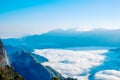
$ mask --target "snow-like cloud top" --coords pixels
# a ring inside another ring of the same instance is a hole
[[[103,63],[103,62],[105,58],[105,56],[103,54],[107,52],[107,50],[97,50],[81,51],[66,50],[58,49],[45,49],[41,50],[35,49],[34,53],[45,57],[49,59],[49,61],[41,64],[46,65],[48,65],[52,67],[66,77],[72,77],[77,78],[83,80],[88,80],[88,76],[91,74],[89,74],[90,68],[97,66]]]

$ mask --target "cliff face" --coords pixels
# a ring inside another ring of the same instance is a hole
[[[9,63],[6,52],[3,45],[2,41],[0,39],[0,66],[10,65],[9,64]]]
[[[8,46],[6,46],[7,54],[8,54],[11,65],[17,72],[23,76],[25,80],[52,80],[52,78],[57,77],[60,79],[58,80],[64,80],[64,78],[56,71],[54,71],[50,68],[46,67],[43,65],[37,62],[31,55],[32,54],[28,52],[20,49],[16,47]]]
[[[3,66],[5,62],[5,52],[3,48],[3,44],[0,39],[0,66]]]
[[[5,50],[3,44],[1,40],[0,41],[0,80],[24,80],[21,76],[16,73],[9,65],[9,64]]]
[[[6,50],[5,52],[5,50],[2,42],[1,41],[0,39],[0,66],[1,64],[0,69],[0,80],[25,80],[23,79],[28,80],[75,80],[70,78],[65,79],[62,75],[55,70],[48,66],[43,66],[42,64],[38,63],[36,59],[35,60],[33,56],[35,55],[30,55],[33,53],[30,53],[24,50],[22,50],[16,47],[9,46],[5,46]],[[43,62],[43,57],[39,57],[40,62],[42,60]],[[20,75],[19,75],[14,71],[17,71]],[[10,60],[10,65],[9,67],[9,62]],[[21,75],[23,76],[21,78],[20,74]],[[13,67],[14,69],[14,70],[12,69]],[[6,53],[7,50],[7,55]],[[8,59],[7,57],[8,54]],[[9,57],[9,61],[8,60]]]

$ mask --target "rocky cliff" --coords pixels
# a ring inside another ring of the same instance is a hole
[[[3,66],[9,64],[7,60],[7,56],[4,48],[3,45],[2,41],[0,39],[0,66]]]
[[[0,39],[0,80],[25,80],[18,74],[10,67],[9,62],[7,57],[6,52],[3,45],[2,41]]]
[[[24,50],[22,50],[16,47],[10,46],[6,46],[6,48],[9,58],[11,66],[20,74],[24,77],[25,80],[52,80],[54,78],[58,78],[60,80],[64,80],[64,77],[61,75],[56,71],[49,67],[47,67],[38,62],[32,57],[31,53],[28,52]],[[43,59],[43,58],[44,57],[40,58]]]
[[[28,80],[75,80],[77,79],[67,78],[65,79],[61,74],[52,68],[48,66],[45,66],[38,62],[38,58],[37,60],[35,59],[33,58],[35,57],[32,57],[37,55],[32,55],[32,53],[30,53],[25,50],[21,50],[20,48],[15,47],[8,45],[10,46],[5,46],[5,49],[4,48],[3,44],[0,39],[0,66],[1,64],[0,69],[0,80],[25,80],[23,79]],[[40,56],[39,55],[39,60],[40,62],[46,60],[44,61],[48,61],[46,59]],[[19,75],[14,71],[16,71],[21,75]],[[6,53],[7,50],[7,55]],[[8,58],[7,56],[8,54]],[[6,49],[6,52],[5,50]]]

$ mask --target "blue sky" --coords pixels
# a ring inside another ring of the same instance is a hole
[[[4,38],[7,37],[18,37],[29,34],[38,34],[43,33],[56,28],[61,28],[65,29],[72,28],[78,28],[82,30],[88,29],[101,28],[116,29],[120,28],[120,4],[120,0],[0,0],[0,36]]]

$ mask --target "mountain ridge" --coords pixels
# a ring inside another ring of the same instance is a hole
[[[6,52],[4,48],[4,46],[0,38],[0,80],[24,80],[14,69],[10,66],[8,62],[8,58]]]
[[[120,36],[118,36],[120,33],[120,29],[118,30],[108,30],[93,29],[95,30],[87,31],[76,31],[72,30],[74,31],[68,30],[53,30],[46,33],[40,35],[36,35],[26,36],[20,38],[4,39],[3,38],[3,42],[7,45],[19,46],[21,45],[32,48],[32,49],[36,49],[37,47],[37,49],[48,48],[61,48],[78,47],[94,46],[103,47],[101,46],[112,47],[120,47],[120,42],[119,44],[120,38]],[[111,37],[112,35],[112,39]]]

